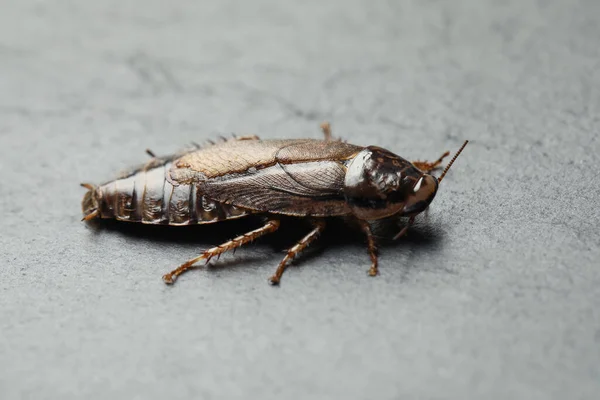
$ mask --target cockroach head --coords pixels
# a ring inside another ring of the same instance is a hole
[[[394,215],[407,216],[413,216],[424,210],[434,198],[438,187],[438,180],[430,175],[423,173],[406,160],[382,148],[371,146],[361,151],[350,161],[346,175],[344,189],[346,200],[352,208],[353,212],[358,218],[368,220],[376,220]]]
[[[413,217],[425,210],[436,196],[439,185],[452,165],[465,147],[469,141],[465,141],[439,178],[423,172],[406,160],[382,148],[371,146],[364,149],[351,159],[348,165],[345,180],[344,195],[355,216],[364,220],[376,220],[395,215],[402,217]]]

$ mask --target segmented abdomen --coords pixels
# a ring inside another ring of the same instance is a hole
[[[147,169],[143,168],[123,178],[106,183],[99,188],[99,199],[100,217],[105,218],[114,218],[118,220],[154,224],[184,225],[209,223],[229,219],[237,218],[253,213],[248,210],[210,200],[198,191],[195,184],[182,184],[174,187],[165,177],[171,166],[171,161],[164,164]]]

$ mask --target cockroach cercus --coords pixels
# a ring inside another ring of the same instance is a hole
[[[201,259],[206,261],[279,229],[281,215],[310,219],[313,229],[289,250],[270,279],[271,284],[278,284],[288,263],[324,231],[327,217],[342,217],[355,220],[366,235],[371,262],[369,276],[378,275],[378,263],[375,239],[370,225],[375,220],[409,218],[394,240],[405,234],[417,215],[424,211],[435,197],[440,183],[468,142],[465,142],[438,178],[430,174],[450,152],[445,153],[435,162],[417,161],[412,163],[385,149],[374,146],[363,147],[332,139],[329,123],[324,123],[321,127],[325,136],[324,140],[307,139],[261,140],[255,136],[236,137],[204,147],[199,147],[168,157],[156,157],[150,150],[151,161],[103,185],[82,184],[88,191],[83,198],[82,206],[85,222],[100,217],[147,224],[181,225],[206,224],[258,214],[264,218],[264,225],[208,250],[163,276],[164,283],[170,284]]]

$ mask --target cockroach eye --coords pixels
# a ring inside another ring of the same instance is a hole
[[[413,189],[413,194],[407,196],[405,205],[401,213],[402,216],[413,216],[425,210],[433,200],[438,190],[438,182],[436,178],[428,174],[425,174],[418,180]]]
[[[414,193],[416,193],[420,190],[422,181],[423,181],[423,180],[422,176],[418,181],[413,189]]]

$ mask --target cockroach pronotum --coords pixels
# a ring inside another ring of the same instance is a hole
[[[407,222],[393,239],[403,236],[419,214],[427,208],[436,195],[440,183],[468,141],[464,143],[438,178],[430,175],[450,152],[445,153],[435,162],[417,161],[412,163],[383,148],[373,146],[363,147],[332,139],[330,125],[324,122],[321,126],[325,140],[308,139],[262,140],[255,136],[236,137],[203,147],[198,147],[167,157],[156,157],[151,151],[147,151],[152,158],[149,162],[102,185],[82,184],[88,191],[82,200],[83,220],[106,218],[149,224],[178,225],[208,224],[253,215],[264,216],[264,225],[208,250],[163,276],[164,283],[170,284],[200,260],[208,260],[279,229],[281,215],[310,219],[313,229],[289,250],[270,279],[271,284],[278,284],[288,263],[308,246],[325,230],[327,217],[342,217],[355,220],[366,236],[371,263],[368,275],[378,275],[378,260],[375,240],[370,224],[376,220],[408,218]]]

